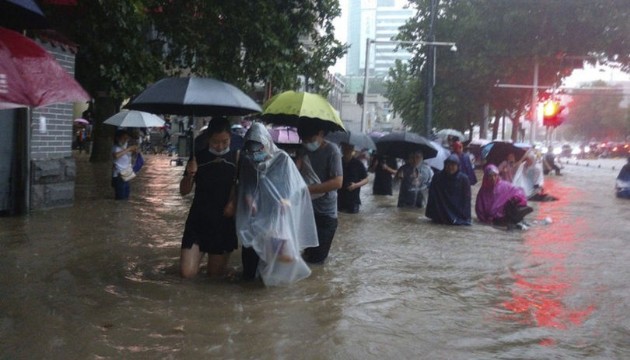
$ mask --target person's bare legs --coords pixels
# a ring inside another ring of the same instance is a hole
[[[207,268],[208,276],[212,278],[223,277],[227,275],[227,265],[229,261],[230,253],[218,255],[216,254],[208,254],[208,266]]]
[[[199,271],[199,267],[201,259],[203,255],[200,251],[198,244],[193,244],[191,248],[189,249],[182,248],[180,258],[180,274],[182,278],[191,278],[197,275]]]

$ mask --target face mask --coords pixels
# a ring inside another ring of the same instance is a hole
[[[128,144],[128,142],[125,142],[119,145],[123,148],[127,148]]]
[[[318,141],[312,141],[314,142],[306,143],[305,142],[304,146],[307,150],[311,152],[315,151],[319,148],[320,144]]]
[[[250,156],[253,161],[258,163],[261,162],[265,161],[267,157],[267,153],[263,151],[259,151],[252,153]]]
[[[211,147],[209,147],[209,152],[214,155],[219,156],[221,156],[227,154],[230,150],[230,148],[228,147],[221,151],[217,151]]]

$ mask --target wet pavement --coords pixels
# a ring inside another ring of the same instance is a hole
[[[189,359],[210,358],[233,359],[552,359],[630,359],[630,236],[630,202],[613,197],[614,179],[625,160],[595,160],[591,162],[564,163],[563,177],[548,176],[546,186],[560,201],[532,204],[536,211],[527,217],[532,225],[528,231],[508,231],[476,223],[470,227],[452,227],[430,224],[421,211],[397,210],[395,197],[372,197],[370,184],[362,189],[363,206],[360,215],[340,214],[340,224],[327,264],[314,267],[311,277],[288,288],[266,288],[260,284],[208,280],[203,276],[184,282],[178,277],[179,245],[191,198],[178,195],[178,182],[184,167],[174,166],[166,155],[147,156],[144,169],[132,182],[131,201],[115,202],[109,182],[109,164],[89,164],[85,156],[77,156],[77,180],[75,206],[39,212],[24,217],[0,218],[0,359]],[[233,254],[230,266],[239,269],[240,253]]]

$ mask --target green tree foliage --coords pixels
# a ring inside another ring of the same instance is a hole
[[[436,127],[454,127],[462,129],[471,122],[478,123],[481,119],[481,110],[484,104],[488,104],[499,113],[509,112],[515,120],[512,137],[516,141],[519,115],[528,113],[532,90],[528,89],[508,89],[495,87],[497,83],[532,85],[534,62],[539,64],[539,85],[557,84],[576,67],[576,59],[593,59],[586,57],[595,55],[601,59],[621,62],[626,69],[630,66],[630,43],[627,38],[630,33],[630,2],[623,0],[559,0],[555,1],[537,0],[510,1],[496,0],[433,0],[438,2],[435,25],[435,41],[457,42],[458,51],[450,54],[445,47],[437,47],[436,82],[434,90],[434,122]],[[411,4],[417,9],[416,15],[403,26],[397,39],[408,41],[427,41],[429,29],[428,16],[431,0],[411,0]],[[426,49],[419,45],[409,46],[415,55],[411,67],[411,77],[425,79]],[[395,110],[401,112],[401,106],[409,106],[395,98],[391,101]],[[424,115],[418,113],[406,122],[424,122]],[[414,86],[410,83],[404,86]]]
[[[95,150],[92,155],[92,161],[104,161],[110,159],[107,147],[111,141],[111,132],[105,133],[110,127],[103,128],[99,123],[120,109],[123,100],[138,94],[149,84],[163,77],[180,75],[208,76],[232,83],[248,91],[267,85],[274,92],[295,88],[298,84],[297,75],[304,74],[311,80],[311,88],[325,93],[325,73],[344,54],[346,47],[334,38],[332,20],[340,14],[338,0],[260,0],[256,1],[238,0],[227,1],[189,0],[129,0],[123,1],[83,0],[76,6],[46,6],[45,11],[54,26],[78,44],[76,77],[96,99]]]
[[[601,90],[601,88],[607,85],[603,82],[595,82],[581,89],[572,91],[572,96],[573,100],[571,104],[569,113],[567,114],[565,123],[567,128],[565,133],[577,139],[587,141],[593,138],[604,140],[625,141],[626,137],[630,134],[630,120],[628,109],[619,106],[623,98],[622,87],[612,87],[608,90]],[[599,90],[592,90],[594,87]]]

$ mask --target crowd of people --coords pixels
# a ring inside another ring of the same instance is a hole
[[[326,130],[315,122],[302,122],[297,129],[302,148],[292,156],[274,144],[269,131],[263,124],[254,122],[243,136],[235,133],[235,129],[226,118],[215,118],[210,121],[187,164],[179,187],[183,196],[195,191],[181,243],[180,272],[182,277],[189,278],[198,274],[203,256],[207,254],[207,274],[212,277],[234,276],[228,268],[230,254],[241,244],[242,280],[253,280],[259,278],[267,285],[286,285],[310,276],[309,264],[323,264],[329,255],[338,225],[338,213],[359,214],[361,205],[361,188],[368,184],[368,173],[373,173],[373,196],[392,196],[394,184],[399,185],[397,207],[402,208],[423,209],[427,218],[436,223],[451,225],[472,225],[473,206],[479,222],[509,229],[526,229],[528,225],[523,219],[533,211],[528,201],[552,201],[557,199],[544,191],[544,167],[553,163],[550,158],[538,163],[534,150],[529,150],[518,160],[513,153],[497,166],[489,164],[484,167],[481,185],[472,204],[472,187],[477,181],[477,175],[468,155],[459,141],[452,142],[452,152],[444,161],[443,171],[425,164],[422,151],[412,151],[401,165],[396,158],[376,153],[365,163],[353,145],[347,143],[335,144],[325,138]],[[129,197],[128,183],[122,180],[120,172],[129,165],[133,153],[138,151],[137,146],[127,146],[129,135],[123,131],[118,131],[112,152],[114,167],[112,182],[118,200]],[[629,196],[630,160],[618,177],[619,197]],[[236,134],[241,139],[236,148],[232,141]]]

